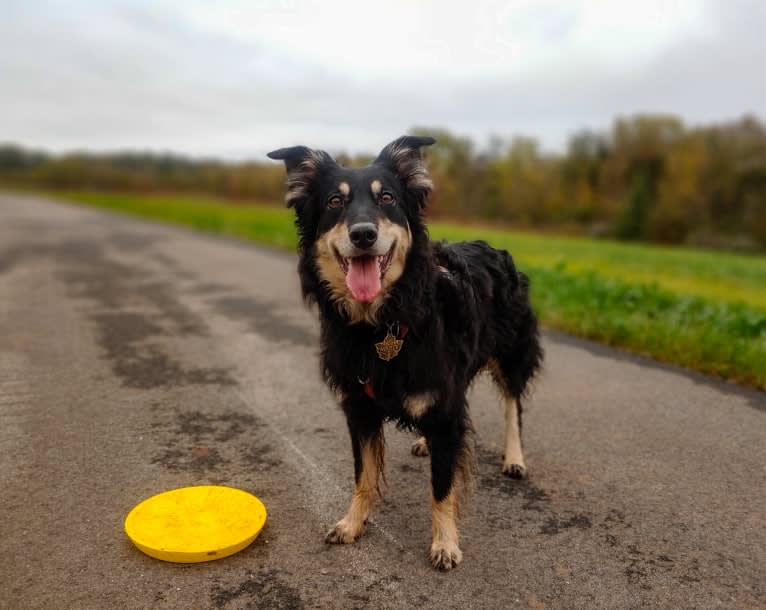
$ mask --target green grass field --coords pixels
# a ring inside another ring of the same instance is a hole
[[[766,390],[766,257],[751,256],[495,230],[444,223],[431,223],[432,238],[449,240],[482,239],[495,246],[510,250],[520,268],[531,276],[533,302],[545,326]],[[291,211],[280,208],[237,205],[205,198],[65,193],[67,200],[251,240],[294,251],[296,240]]]

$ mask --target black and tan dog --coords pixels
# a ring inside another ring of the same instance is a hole
[[[470,425],[466,399],[467,388],[478,372],[488,368],[506,398],[506,446],[502,472],[515,479],[527,476],[521,446],[521,397],[542,360],[536,319],[528,301],[528,279],[515,268],[511,255],[480,242],[449,244],[430,242],[423,215],[432,184],[422,158],[421,147],[435,143],[433,138],[405,136],[387,145],[370,167],[354,169],[339,166],[326,152],[297,146],[270,152],[268,157],[285,161],[287,169],[287,205],[295,208],[299,242],[299,272],[304,298],[318,305],[321,323],[321,367],[327,383],[337,394],[348,421],[354,459],[356,488],[348,512],[325,537],[328,543],[352,543],[362,534],[379,487],[384,461],[383,422],[391,420],[422,435],[412,448],[414,455],[431,455],[432,504],[432,542],[429,560],[439,569],[449,570],[462,560],[456,523],[460,493],[471,474]]]

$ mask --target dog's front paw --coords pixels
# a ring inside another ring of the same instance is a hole
[[[423,457],[427,457],[429,454],[428,446],[425,437],[421,437],[416,440],[411,447],[411,452],[414,456]]]
[[[502,473],[506,476],[513,479],[520,480],[527,478],[527,471],[525,466],[520,464],[512,463],[504,463],[502,469]]]
[[[433,567],[442,571],[447,571],[457,566],[462,560],[462,553],[457,544],[441,543],[434,542],[431,547],[430,554],[430,560]]]
[[[348,520],[344,518],[335,525],[327,534],[324,541],[328,544],[353,544],[364,531],[364,523],[360,526],[355,526]]]

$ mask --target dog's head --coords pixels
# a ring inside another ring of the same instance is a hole
[[[422,229],[421,216],[432,186],[422,158],[421,147],[433,144],[435,140],[429,137],[403,136],[386,146],[370,166],[357,169],[341,167],[325,152],[298,146],[272,151],[268,157],[285,161],[288,176],[286,202],[296,210],[296,222],[300,237],[300,253],[303,258],[312,258],[314,265],[302,260],[301,273],[318,273],[318,281],[327,284],[332,298],[356,321],[372,320],[392,285],[402,276],[413,240],[413,231]],[[304,281],[304,293],[312,298],[310,281]]]

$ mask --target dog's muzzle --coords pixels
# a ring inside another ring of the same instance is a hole
[[[353,245],[358,248],[364,250],[371,248],[376,243],[378,235],[378,230],[376,224],[369,222],[361,222],[353,224],[349,229],[349,238]]]

